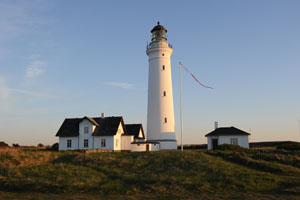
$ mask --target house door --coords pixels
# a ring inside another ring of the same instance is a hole
[[[146,147],[146,151],[149,151],[149,144],[147,144]]]
[[[212,148],[213,150],[217,148],[218,144],[218,139],[212,139]]]

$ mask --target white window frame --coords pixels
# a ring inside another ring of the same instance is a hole
[[[101,139],[101,147],[106,147],[106,139]]]
[[[230,138],[230,144],[234,145],[238,145],[238,138]]]
[[[87,134],[89,133],[89,127],[87,126],[85,127],[84,128],[84,133]]]
[[[73,140],[69,139],[67,141],[67,148],[71,148],[72,146],[72,141]]]
[[[84,139],[84,148],[88,148],[89,146],[89,140],[88,139]]]

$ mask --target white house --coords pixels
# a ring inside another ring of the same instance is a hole
[[[205,135],[206,138],[207,136],[207,140],[208,150],[215,149],[218,145],[225,144],[229,144],[238,145],[245,148],[249,148],[249,141],[248,137],[250,134],[234,127],[223,127],[219,128],[215,127],[217,128],[213,131]]]
[[[59,137],[59,150],[81,150],[96,149],[118,151],[152,151],[159,150],[159,144],[152,142],[148,142],[146,141],[142,125],[140,124],[129,124],[125,125],[122,117],[105,117],[104,115],[101,117],[93,118],[89,117],[77,118],[71,118],[65,119],[63,123],[55,136]]]

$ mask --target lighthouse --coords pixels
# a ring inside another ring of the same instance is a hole
[[[156,26],[151,30],[152,36],[151,42],[147,46],[146,53],[149,58],[148,91],[148,99],[147,122],[147,141],[159,142],[160,146],[160,149],[164,150],[171,149],[177,149],[177,143],[175,133],[174,108],[173,103],[172,78],[171,75],[171,56],[173,52],[171,44],[167,40],[167,29],[158,22]]]

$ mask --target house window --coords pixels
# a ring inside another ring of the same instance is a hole
[[[237,145],[238,145],[238,139],[236,138],[230,138],[230,144]]]
[[[165,70],[165,65],[162,65],[162,70]]]
[[[101,147],[106,147],[106,139],[101,139]]]
[[[164,118],[164,122],[167,123],[167,118]]]
[[[67,140],[67,148],[71,148],[72,144],[72,140]]]
[[[119,139],[116,139],[116,147],[120,146],[119,145]]]
[[[88,139],[85,139],[84,142],[84,148],[88,148]]]
[[[85,134],[89,133],[89,127],[84,127],[84,132]]]
[[[164,91],[163,94],[163,96],[166,96],[166,91]]]

